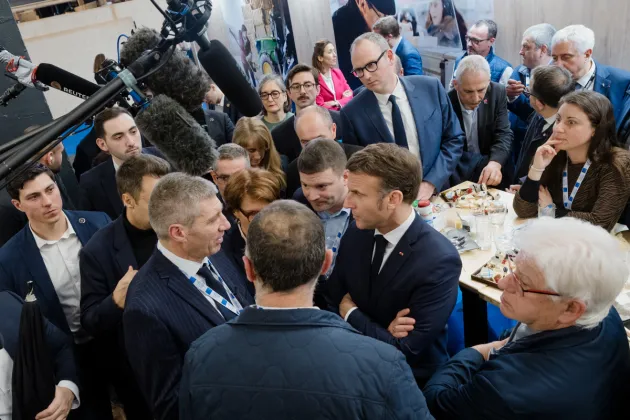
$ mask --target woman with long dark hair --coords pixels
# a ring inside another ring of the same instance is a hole
[[[312,60],[313,67],[317,69],[319,74],[318,78],[319,80],[320,92],[316,99],[317,106],[322,106],[328,109],[339,110],[353,98],[353,92],[342,73],[339,69],[335,68],[337,64],[337,53],[334,44],[326,39],[318,41],[315,45]]]

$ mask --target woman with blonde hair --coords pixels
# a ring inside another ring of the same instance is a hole
[[[237,144],[246,149],[249,155],[251,167],[265,169],[278,177],[282,189],[286,188],[286,177],[282,167],[282,161],[280,156],[275,147],[270,131],[261,120],[255,117],[241,117],[237,123],[233,135],[233,143]]]

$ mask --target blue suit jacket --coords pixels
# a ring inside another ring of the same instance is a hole
[[[185,353],[193,342],[208,330],[225,322],[223,317],[189,281],[181,271],[157,249],[151,258],[137,273],[128,290],[123,318],[123,324],[127,354],[140,388],[156,420],[178,419],[178,393]],[[243,286],[238,286],[240,273],[227,256],[221,251],[209,258],[244,308],[254,302]]]
[[[612,104],[614,112],[618,134],[622,134],[622,125],[629,116],[630,112],[630,72],[613,67],[604,65],[596,61],[596,68],[593,90],[602,94],[608,98]]]
[[[390,344],[402,351],[419,383],[424,383],[438,367],[448,360],[446,324],[457,299],[459,279],[462,265],[460,257],[453,245],[441,234],[423,221],[416,215],[415,220],[394,249],[381,270],[376,282],[370,285],[370,273],[374,244],[374,230],[359,230],[354,222],[349,226],[342,240],[334,271],[328,281],[329,299],[333,309],[337,311],[340,301],[348,292],[358,308],[351,313],[348,322],[362,333]],[[415,319],[414,329],[407,337],[400,339],[395,338],[386,330],[398,312],[408,307],[411,311],[408,316]]]
[[[525,95],[521,93],[512,103],[508,102],[508,110],[517,116],[521,121],[521,125],[522,123],[526,129],[527,124],[526,123],[531,115],[534,111]],[[530,69],[520,64],[513,72],[510,79],[517,80],[525,86],[529,86],[528,80],[527,80],[530,75]]]
[[[75,360],[72,351],[72,341],[69,336],[64,333],[44,318],[45,332],[45,339],[48,346],[55,371],[55,380],[58,382],[62,380],[68,380],[73,382],[78,385],[78,381],[75,364]],[[18,296],[13,293],[6,291],[0,292],[0,348],[4,348],[12,359],[15,359],[19,343],[20,322],[22,310],[23,300]]]
[[[486,362],[478,351],[465,348],[436,373],[426,385],[424,391],[432,413],[437,419],[481,419],[548,420],[563,419],[582,420],[627,418],[627,398],[630,356],[627,338],[621,321],[616,311],[612,309],[604,321],[594,329],[586,330],[574,327],[534,334],[508,343]]]
[[[24,299],[30,290],[27,281],[33,281],[32,287],[43,314],[47,319],[64,332],[70,334],[70,329],[56,292],[28,224],[0,249],[0,290],[9,290]],[[106,214],[98,212],[64,211],[67,216],[81,243],[85,245],[96,231],[110,222],[109,218]]]
[[[180,397],[180,418],[190,420],[215,419],[219,420],[259,418],[268,419],[432,419],[422,395],[402,354],[392,347],[363,336],[336,315],[315,309],[270,310],[249,307],[238,318],[209,331],[193,344],[186,357]]]
[[[418,75],[423,75],[422,59],[418,50],[407,40],[403,36],[395,52],[401,61],[405,76]]]
[[[438,79],[426,76],[410,76],[400,78],[409,100],[417,130],[423,171],[423,180],[432,183],[439,191],[454,171],[462,154],[465,137],[447,94]],[[369,89],[364,89],[340,111],[344,119],[344,143],[366,146],[370,144],[383,142],[394,143],[393,137],[386,124],[375,95]]]

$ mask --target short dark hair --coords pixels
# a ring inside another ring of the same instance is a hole
[[[165,176],[170,172],[170,165],[163,159],[152,155],[140,154],[140,155],[132,157],[126,161],[121,165],[116,173],[116,182],[119,194],[129,193],[136,201],[142,189],[142,181],[144,176],[152,176],[158,178]]]
[[[317,280],[322,268],[326,251],[324,227],[314,212],[302,204],[289,200],[279,200],[266,207],[258,214],[254,218],[248,229],[246,255],[251,261],[260,281],[274,292],[285,292]]]
[[[336,174],[341,175],[345,170],[347,163],[347,159],[344,150],[341,145],[332,139],[327,139],[319,138],[308,142],[299,156],[297,164],[299,172],[309,175],[326,171],[330,167]]]
[[[119,107],[114,107],[110,108],[107,108],[95,116],[94,125],[94,130],[96,138],[100,138],[105,139],[105,133],[104,124],[108,121],[116,118],[121,115],[125,114],[129,116],[133,119],[133,117],[130,112],[123,108]]]
[[[10,197],[15,200],[19,200],[19,193],[24,187],[26,183],[33,180],[42,174],[47,174],[52,180],[56,182],[53,172],[49,168],[42,164],[37,162],[37,163],[28,164],[28,166],[21,170],[18,175],[11,180],[7,185],[6,189]]]
[[[546,105],[558,109],[561,98],[575,90],[575,82],[570,72],[562,67],[548,65],[536,67],[531,73],[530,90],[531,95],[538,99]]]
[[[488,29],[488,37],[491,38],[496,38],[498,31],[497,23],[490,19],[482,19],[477,21],[476,21],[473,26],[478,27],[482,26],[486,26]]]
[[[292,68],[287,75],[286,80],[286,86],[288,90],[293,79],[297,74],[304,72],[310,72],[313,76],[315,84],[319,86],[319,74],[318,70],[312,67],[305,64],[298,64]]]
[[[372,27],[372,30],[377,31],[381,35],[385,37],[390,35],[394,38],[399,38],[401,31],[400,24],[397,19],[393,16],[385,16],[380,18],[376,21]]]
[[[363,174],[379,178],[381,182],[381,188],[385,194],[397,190],[402,191],[404,203],[412,204],[416,200],[422,179],[422,166],[419,159],[408,150],[392,143],[377,143],[368,146],[352,155],[347,164],[348,172]]]

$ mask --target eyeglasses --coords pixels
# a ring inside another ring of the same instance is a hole
[[[489,41],[491,39],[480,39],[469,37],[467,34],[465,37],[466,42],[469,42],[474,45],[478,45],[483,42],[485,41]]]
[[[273,99],[278,99],[280,96],[281,92],[279,91],[274,91],[267,93],[268,92],[264,92],[260,94],[260,97],[263,101],[268,99],[270,97]]]
[[[299,93],[303,87],[305,91],[308,91],[312,89],[316,86],[316,84],[311,82],[306,82],[302,84],[298,83],[290,85],[289,90],[293,93]]]
[[[227,183],[231,176],[232,175],[217,175],[216,177],[217,181],[219,181],[223,183]]]
[[[364,66],[359,68],[353,69],[352,74],[356,77],[361,79],[364,75],[364,71],[367,71],[371,73],[375,72],[378,68],[378,63],[384,55],[388,50],[384,50],[376,60],[368,63]]]
[[[529,293],[545,295],[550,296],[562,296],[555,292],[546,290],[530,289],[524,289],[520,280],[514,272],[512,266],[511,256],[508,256],[507,259],[509,272],[516,283],[518,287],[517,288],[518,294],[523,298],[525,293]]]
[[[243,216],[244,216],[251,222],[253,219],[261,210],[253,210],[249,212],[245,212],[244,210],[240,209],[239,210]]]

